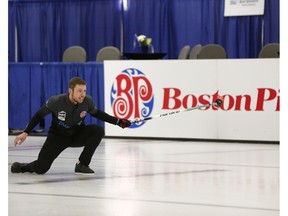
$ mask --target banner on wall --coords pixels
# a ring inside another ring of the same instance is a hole
[[[280,101],[279,78],[279,59],[238,59],[236,60],[203,60],[199,61],[173,60],[161,61],[157,60],[121,61],[104,61],[105,79],[105,111],[119,118],[123,118],[132,120],[189,108],[205,104],[213,103],[219,95],[223,96],[223,105],[219,108],[212,106],[187,112],[180,113],[135,124],[124,130],[109,123],[105,124],[106,136],[174,138],[217,139],[240,140],[256,140],[279,141],[279,107]]]
[[[225,3],[224,16],[244,16],[259,15],[263,15],[264,13],[264,0],[225,0]]]

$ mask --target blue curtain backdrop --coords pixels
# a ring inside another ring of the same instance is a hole
[[[104,46],[111,45],[121,48],[121,41],[123,35],[123,51],[128,52],[133,51],[133,40],[134,34],[144,34],[152,38],[155,52],[166,52],[169,59],[177,58],[180,49],[186,44],[193,46],[199,43],[203,45],[210,43],[219,43],[226,49],[229,58],[256,58],[262,46],[268,43],[279,42],[279,0],[265,0],[265,16],[224,17],[224,0],[64,0],[9,0],[9,61],[15,61],[15,44],[14,31],[17,26],[18,44],[18,62],[60,62],[65,49],[70,46],[75,45],[83,46],[86,50],[88,55],[88,61],[95,61],[98,50]]]
[[[155,52],[163,52],[168,53],[169,46],[168,41],[168,4],[169,0],[126,0],[127,4],[123,4],[123,19],[124,27],[123,25],[124,33],[124,52],[134,52],[133,42],[134,40],[134,35],[145,35],[150,38],[152,38],[152,44],[154,48]]]
[[[101,48],[106,45],[120,46],[120,17],[121,13],[119,0],[93,0],[88,1],[72,0],[58,1],[52,0],[32,1],[22,0],[14,1],[10,0],[8,5],[9,7],[9,32],[12,35],[13,28],[17,27],[18,43],[18,62],[57,62],[61,61],[64,50],[70,46],[77,45],[84,47],[87,52],[89,61],[95,61],[97,52]],[[9,36],[9,55],[13,56],[13,44],[15,44],[15,40]]]
[[[265,2],[265,9],[264,13],[265,13],[263,20],[264,18],[264,45],[268,43],[279,43],[279,35],[280,29],[279,14],[280,4],[279,0],[273,1],[275,0],[271,0],[267,1],[267,0]]]
[[[16,11],[15,2],[9,2],[8,11],[8,61],[11,62],[15,62],[15,33],[16,19],[15,21],[16,15]]]

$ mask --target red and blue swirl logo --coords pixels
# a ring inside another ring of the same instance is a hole
[[[128,68],[123,71],[116,77],[111,89],[110,97],[111,101],[111,106],[114,114],[117,118],[126,119],[137,119],[144,118],[148,117],[151,113],[153,108],[154,100],[152,85],[144,73],[137,69],[133,68]],[[139,122],[130,126],[130,128],[136,128],[141,126],[146,122]]]

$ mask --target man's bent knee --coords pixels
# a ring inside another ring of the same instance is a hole
[[[93,134],[95,134],[95,136],[102,138],[105,136],[105,132],[103,128],[97,125],[91,125],[93,129],[91,130],[93,130]]]

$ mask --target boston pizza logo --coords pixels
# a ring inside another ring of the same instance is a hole
[[[147,78],[144,73],[137,69],[133,68],[130,68],[123,71],[116,77],[111,90],[110,96],[111,102],[111,106],[114,114],[117,118],[126,119],[135,119],[144,118],[148,117],[151,113],[153,108],[154,99],[152,86],[150,82]],[[139,123],[131,125],[130,128],[135,128],[143,125],[146,122],[139,122]]]

